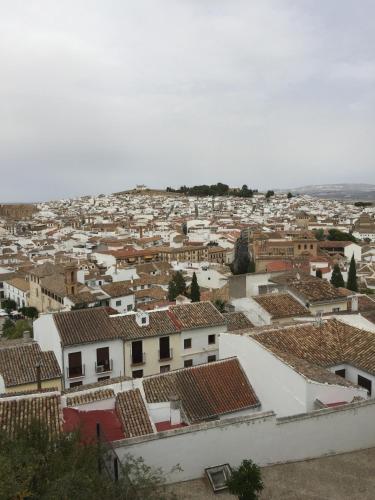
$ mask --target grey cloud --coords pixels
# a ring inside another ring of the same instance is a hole
[[[0,24],[0,201],[37,200],[89,193],[108,192],[130,187],[137,183],[160,186],[223,181],[235,185],[245,183],[255,187],[284,187],[319,182],[375,182],[374,153],[375,117],[374,56],[375,36],[372,26],[375,7],[373,0],[333,0],[326,2],[284,0],[156,1],[37,0],[29,1],[2,1]]]

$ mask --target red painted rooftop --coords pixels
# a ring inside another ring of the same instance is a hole
[[[71,408],[63,408],[63,415],[64,419],[63,430],[66,432],[71,432],[77,429],[80,429],[83,441],[90,441],[96,439],[96,424],[99,423],[103,439],[108,441],[112,441],[124,439],[124,435],[120,421],[117,416],[115,410],[103,410],[81,411]]]

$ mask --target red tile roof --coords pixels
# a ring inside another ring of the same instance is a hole
[[[126,391],[116,395],[116,410],[123,427],[125,437],[127,438],[151,434],[154,432],[146,407],[139,389]]]
[[[143,385],[147,402],[152,403],[169,401],[171,396],[177,395],[181,402],[184,413],[190,422],[195,422],[215,418],[222,414],[231,413],[259,405],[259,401],[244,372],[237,358],[231,358],[211,363],[144,378]]]

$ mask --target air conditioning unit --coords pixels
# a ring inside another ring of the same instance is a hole
[[[98,365],[96,371],[98,372],[96,373],[101,373],[105,371],[105,367],[102,365]]]

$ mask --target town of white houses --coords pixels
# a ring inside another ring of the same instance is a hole
[[[10,436],[34,421],[43,423],[50,434],[68,434],[79,428],[83,440],[103,441],[111,452],[104,462],[113,481],[127,456],[141,457],[147,466],[164,470],[163,487],[205,478],[213,491],[225,488],[225,477],[246,457],[266,471],[273,464],[296,462],[375,447],[375,211],[373,203],[318,198],[291,192],[263,192],[243,186],[235,189],[220,183],[213,186],[158,190],[141,185],[119,193],[30,204],[4,204],[0,206],[0,292],[1,296],[0,381],[0,430]]]

